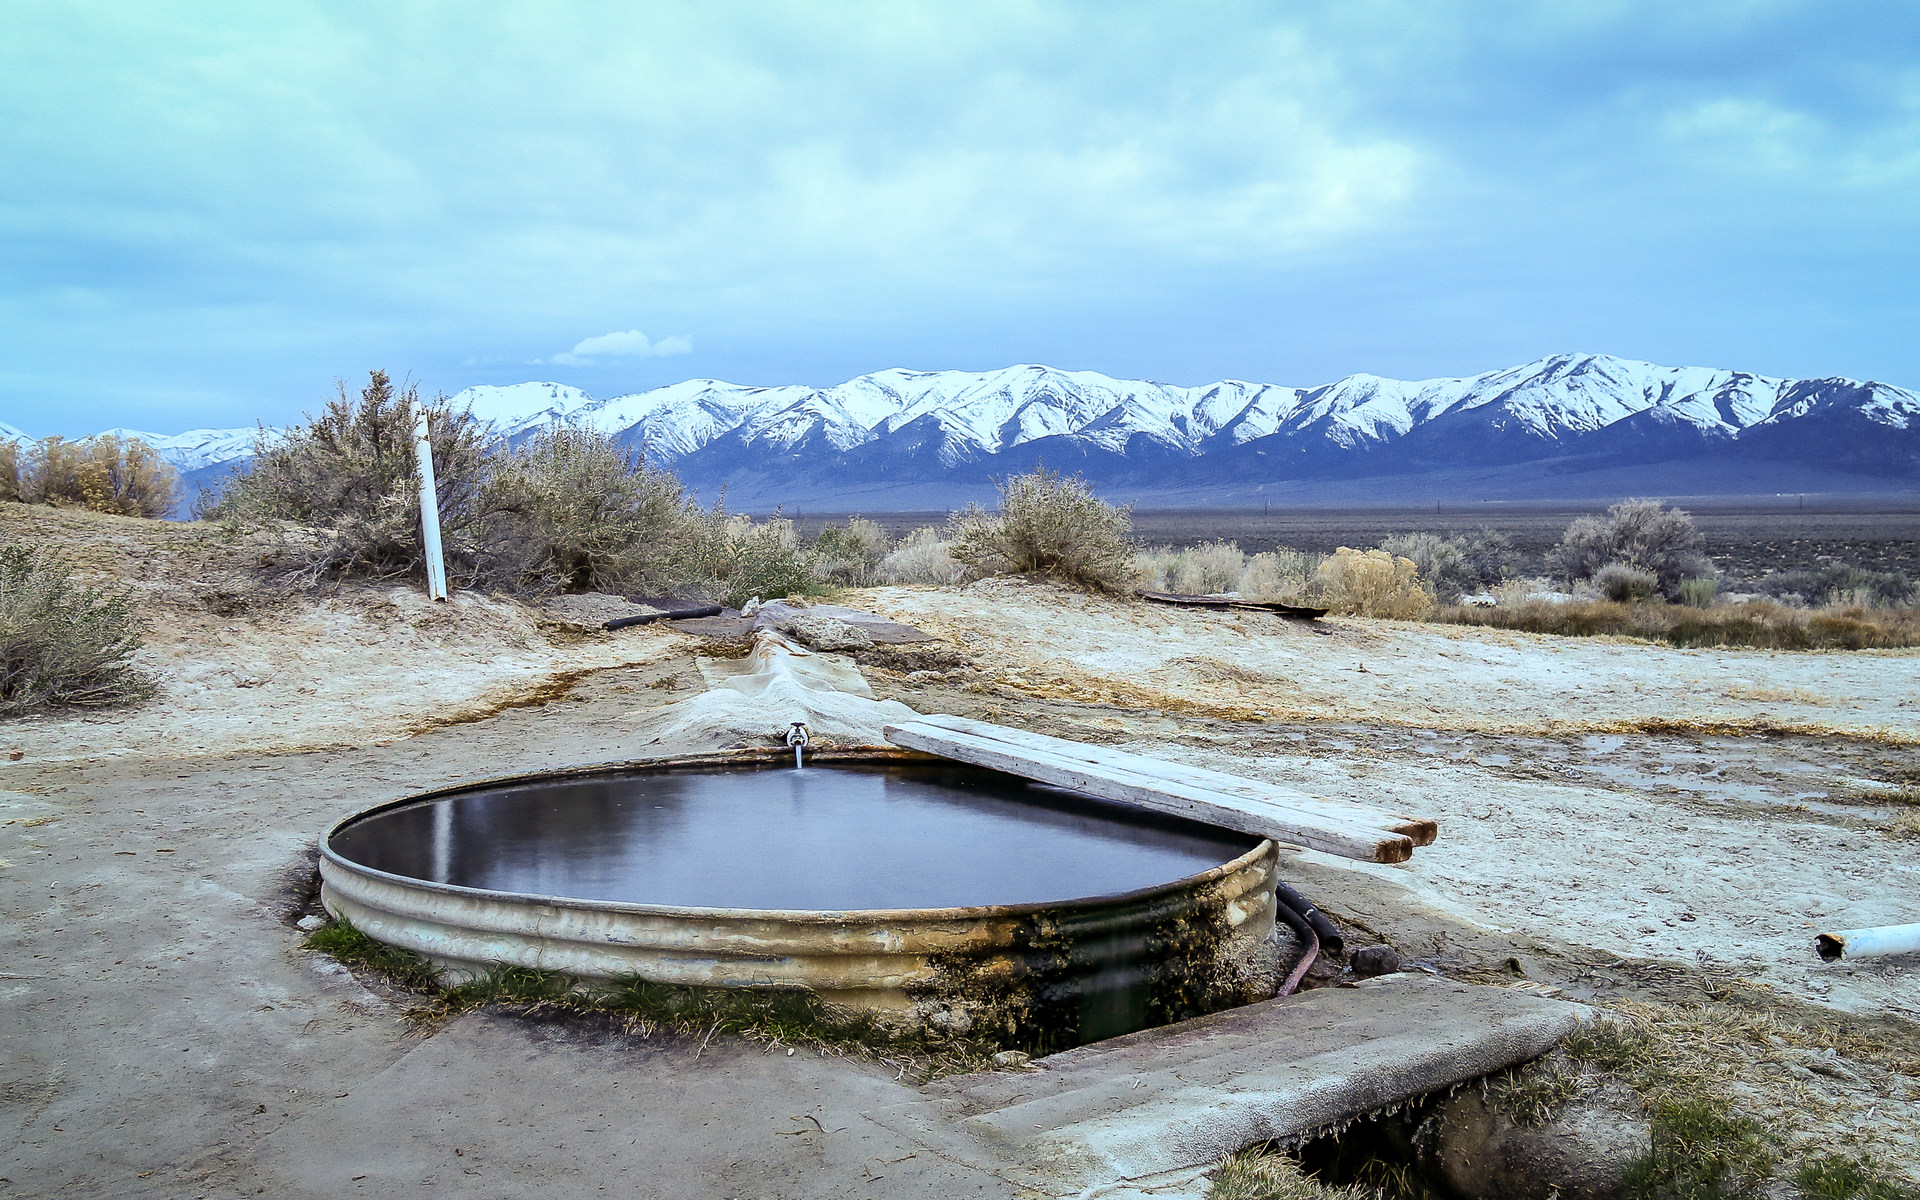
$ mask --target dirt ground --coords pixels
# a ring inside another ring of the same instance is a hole
[[[425,1041],[399,1018],[400,1000],[301,949],[289,919],[307,902],[312,840],[329,818],[406,792],[545,766],[637,757],[653,710],[700,687],[695,638],[656,626],[593,634],[507,600],[468,596],[439,608],[402,585],[265,596],[250,571],[257,552],[203,529],[0,506],[0,536],[61,540],[93,571],[141,587],[154,626],[141,661],[161,680],[159,697],[134,711],[45,715],[0,723],[0,1128],[0,1195],[523,1195],[754,1195],[1011,1194],[903,1145],[843,1145],[820,1133],[794,1134],[795,1115],[863,1111],[904,1085],[870,1064],[777,1056],[723,1038],[707,1049],[485,1014],[464,1018]],[[846,599],[940,635],[939,651],[887,651],[863,664],[877,696],[1176,758],[1436,816],[1442,836],[1403,867],[1367,867],[1302,852],[1290,873],[1361,941],[1391,941],[1414,968],[1547,991],[1667,1022],[1724,1068],[1726,1090],[1795,1139],[1871,1151],[1894,1169],[1920,1176],[1920,1008],[1912,959],[1819,965],[1810,948],[1814,930],[1915,920],[1920,844],[1883,831],[1920,793],[1920,652],[1686,651],[1622,642],[1356,620],[1299,625],[1257,614],[1213,615],[1090,598],[1027,582],[991,581],[962,589],[884,589]]]

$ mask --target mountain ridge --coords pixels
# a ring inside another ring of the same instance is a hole
[[[724,486],[732,503],[821,502],[840,492],[875,498],[889,490],[976,495],[992,476],[1028,469],[1034,461],[1085,473],[1096,485],[1137,493],[1228,494],[1312,480],[1411,480],[1505,467],[1538,480],[1671,463],[1676,473],[1706,460],[1742,465],[1735,475],[1765,481],[1769,466],[1787,491],[1800,477],[1857,478],[1903,492],[1920,486],[1920,395],[1890,384],[1841,378],[1794,380],[1720,368],[1668,367],[1598,354],[1563,354],[1471,376],[1402,381],[1361,372],[1311,389],[1230,379],[1190,387],[1024,363],[987,372],[882,370],[829,387],[739,385],[703,378],[604,399],[556,382],[476,386],[451,397],[515,443],[552,420],[573,421],[602,430],[705,493]],[[187,476],[202,476],[245,460],[255,429],[144,436]]]

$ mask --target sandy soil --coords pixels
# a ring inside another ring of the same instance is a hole
[[[1215,716],[1354,721],[1508,733],[1634,732],[1684,726],[1835,732],[1911,745],[1920,740],[1920,650],[1814,653],[1736,650],[1681,650],[1610,638],[1556,638],[1501,630],[1333,618],[1309,625],[1257,613],[1216,614],[1088,597],[1022,581],[994,579],[957,591],[882,588],[864,597],[870,606],[962,642],[1007,686],[1044,698],[1140,697]]]
[[[34,716],[0,724],[0,753],[18,750],[38,759],[117,754],[200,755],[368,744],[391,740],[441,724],[472,720],[550,693],[582,672],[646,664],[686,650],[694,641],[651,626],[607,633],[562,613],[468,592],[437,605],[409,585],[354,585],[306,593],[275,590],[253,567],[257,546],[223,539],[206,527],[141,521],[66,510],[0,504],[0,537],[57,542],[83,563],[86,579],[132,586],[141,594],[150,629],[135,662],[159,682],[160,696],[137,709]]]
[[[1441,840],[1398,869],[1298,856],[1298,877],[1363,940],[1392,940],[1415,965],[1471,978],[1504,977],[1602,1004],[1728,996],[1815,1029],[1828,1020],[1895,1048],[1837,1063],[1762,1044],[1750,1064],[1776,1101],[1827,1114],[1814,1128],[1920,1173],[1920,1009],[1909,959],[1823,967],[1809,949],[1814,929],[1916,920],[1920,843],[1883,832],[1920,784],[1920,652],[1685,651],[1623,642],[1352,620],[1305,626],[1255,614],[1221,616],[1089,598],[1040,584],[997,580],[964,589],[882,589],[848,601],[941,635],[946,664],[919,647],[877,657],[866,669],[878,698],[1041,729],[1427,813],[1440,820]],[[654,626],[590,634],[508,600],[464,595],[451,606],[430,605],[405,586],[352,588],[329,595],[264,594],[251,570],[255,551],[201,529],[0,505],[0,536],[62,540],[92,572],[142,588],[154,626],[141,662],[161,679],[162,695],[135,710],[0,721],[0,876],[13,968],[0,998],[21,1029],[97,1059],[95,1089],[117,1087],[109,1050],[89,1049],[74,997],[122,976],[121,959],[174,970],[201,943],[241,947],[296,1012],[336,1002],[271,962],[301,958],[274,915],[276,890],[325,816],[412,789],[550,763],[634,757],[650,737],[651,712],[701,686],[690,637]],[[141,917],[142,945],[104,934],[121,885],[144,912],[188,913],[175,930]],[[342,1061],[392,1061],[394,1033],[358,1008],[345,1026],[371,1025]],[[38,1096],[67,1067],[22,1062],[3,1099]],[[230,1135],[203,1122],[167,1145],[170,1156]],[[291,1029],[264,1054],[318,1053],[316,1039]]]
[[[1888,838],[1881,827],[1898,812],[1882,795],[1916,782],[1920,655],[1908,651],[1867,655],[1678,650],[1641,644],[1354,620],[1303,626],[1254,613],[1223,617],[1100,600],[1025,583],[994,581],[955,593],[896,589],[876,597],[876,606],[952,637],[973,651],[985,687],[1005,694],[1075,699],[1164,693],[1161,708],[1229,718],[1260,717],[1257,731],[1130,738],[1128,748],[1271,779],[1320,795],[1385,805],[1440,820],[1442,839],[1403,867],[1362,868],[1416,881],[1433,903],[1495,929],[1536,931],[1625,954],[1724,963],[1851,1011],[1884,1010],[1920,1017],[1910,964],[1823,965],[1810,952],[1813,932],[1914,920],[1920,887],[1920,843]]]

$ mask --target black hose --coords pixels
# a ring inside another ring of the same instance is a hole
[[[1321,943],[1313,927],[1305,917],[1294,909],[1280,894],[1276,888],[1276,916],[1290,927],[1303,944],[1303,953],[1285,981],[1281,985],[1276,994],[1284,997],[1294,992],[1318,956]]]
[[[722,605],[704,605],[675,610],[614,619],[605,622],[604,627],[608,632],[631,626],[646,624],[663,619],[688,619],[715,616],[723,612]]]
[[[1337,928],[1326,915],[1285,882],[1275,882],[1276,894],[1283,904],[1291,909],[1311,925],[1320,945],[1332,953],[1338,954],[1344,949],[1344,938]]]

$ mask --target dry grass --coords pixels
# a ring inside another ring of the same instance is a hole
[[[1213,1177],[1208,1193],[1209,1200],[1375,1200],[1376,1191],[1355,1186],[1331,1186],[1305,1174],[1294,1158],[1263,1144],[1229,1156]]]
[[[1911,810],[1900,814],[1887,824],[1885,832],[1888,836],[1900,840],[1920,840],[1920,810]]]
[[[1080,671],[1068,666],[1043,662],[994,672],[989,683],[971,685],[970,691],[994,686],[1034,699],[1071,702],[1138,711],[1156,711],[1238,722],[1256,722],[1313,719],[1313,713],[1280,704],[1224,703],[1193,699],[1173,692]],[[1245,680],[1244,674],[1234,674],[1232,679]]]
[[[1843,1148],[1872,1156],[1899,1150],[1885,1135],[1891,1131],[1868,1117],[1890,1091],[1913,1089],[1904,1080],[1920,1079],[1920,1060],[1913,1051],[1837,1019],[1804,1021],[1731,1003],[1671,1004],[1619,999],[1611,1003],[1606,1018],[1569,1037],[1554,1055],[1497,1077],[1489,1083],[1488,1098],[1523,1124],[1547,1124],[1564,1105],[1615,1078],[1631,1087],[1656,1115],[1669,1110],[1679,1125],[1683,1109],[1707,1104],[1725,1120],[1763,1132],[1765,1141],[1789,1160],[1805,1160]]]
[[[1556,603],[1533,601],[1510,607],[1455,606],[1441,609],[1431,618],[1437,622],[1498,628],[1562,636],[1619,636],[1683,647],[1744,647],[1797,650],[1902,648],[1920,645],[1920,607],[1804,610],[1762,601],[1707,609],[1658,603],[1630,605],[1604,601]]]

